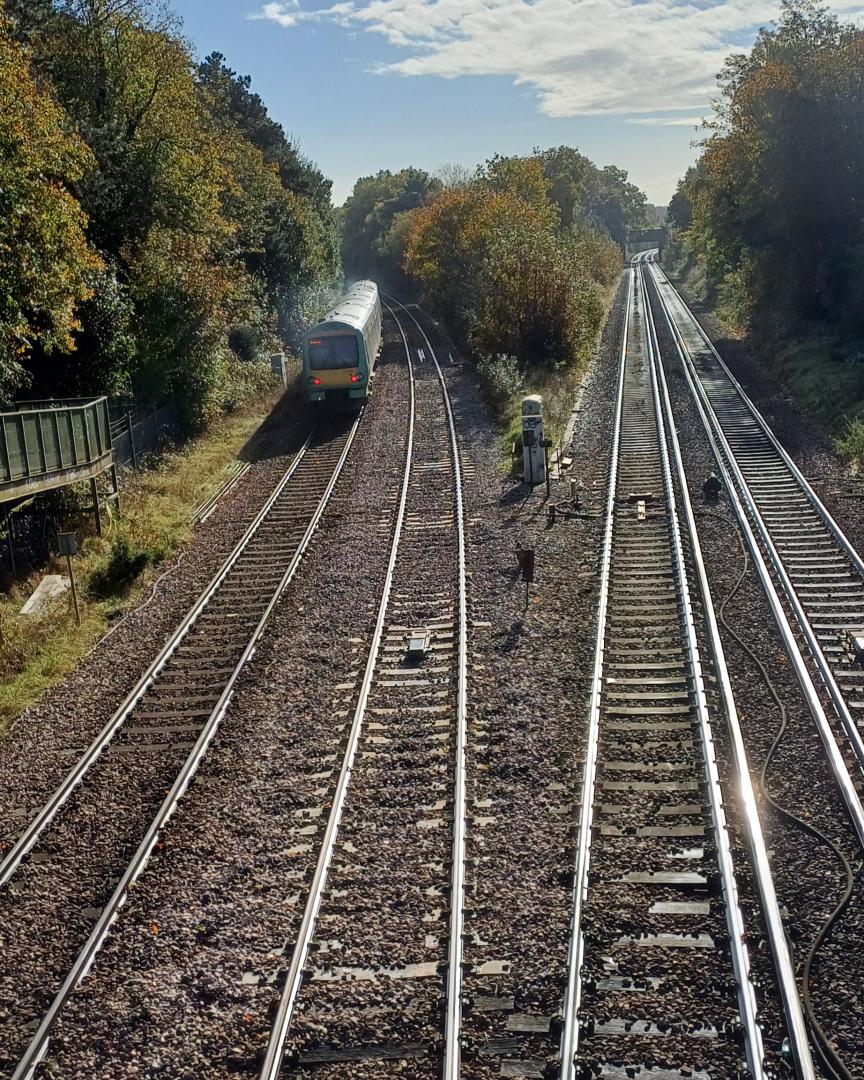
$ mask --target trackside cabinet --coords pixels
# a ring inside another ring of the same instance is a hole
[[[523,448],[523,481],[532,486],[546,482],[546,446],[543,425],[542,405],[543,406],[542,396],[537,394],[523,397],[521,425]]]

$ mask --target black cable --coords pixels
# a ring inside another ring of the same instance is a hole
[[[806,1017],[814,1036],[815,1047],[822,1064],[832,1075],[835,1080],[855,1080],[831,1045],[816,1017],[811,998],[810,981],[813,961],[832,928],[848,904],[854,889],[854,874],[851,864],[837,845],[813,825],[785,808],[772,796],[768,787],[767,774],[773,759],[787,731],[788,719],[785,707],[762,661],[735,631],[725,617],[726,608],[739,591],[749,571],[750,557],[735,522],[716,511],[698,510],[697,514],[716,518],[731,528],[738,542],[744,561],[743,571],[718,609],[718,617],[729,635],[750,658],[758,669],[769,693],[780,713],[781,722],[763,763],[759,779],[760,794],[777,814],[806,831],[832,850],[845,871],[846,885],[841,898],[817,934],[807,954],[802,972],[802,998]],[[788,945],[794,961],[794,948],[787,935]]]

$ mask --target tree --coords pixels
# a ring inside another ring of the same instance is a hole
[[[99,293],[79,308],[78,352],[64,366],[63,388],[74,392],[134,390],[157,400],[172,392],[193,429],[221,405],[221,388],[233,350],[247,360],[276,345],[278,324],[287,325],[301,290],[335,274],[338,248],[329,203],[329,182],[293,148],[248,84],[214,55],[198,70],[169,15],[144,0],[64,0],[36,35],[42,80],[51,82],[93,155],[75,179],[75,192],[88,218],[88,236],[109,267],[94,283]],[[38,351],[28,362],[49,390],[59,385]]]
[[[603,230],[624,250],[629,232],[649,227],[646,195],[628,180],[626,172],[612,165],[599,169],[586,157],[573,148],[561,146],[543,151],[535,150],[535,155],[541,161],[550,186],[550,197],[559,207],[562,228],[586,226]]]
[[[78,305],[92,294],[92,284],[102,264],[88,245],[85,234],[86,217],[70,190],[92,164],[92,157],[82,139],[69,132],[69,120],[47,90],[35,84],[26,49],[11,36],[11,22],[0,15],[0,97],[4,104],[0,117],[0,271],[0,389],[6,397],[26,380],[22,363],[33,345],[50,352],[72,348]]]
[[[215,108],[231,120],[250,142],[262,152],[265,161],[277,165],[283,186],[294,194],[308,198],[326,217],[330,215],[332,182],[290,142],[281,125],[270,117],[267,109],[259,95],[251,91],[251,77],[239,75],[228,67],[222,54],[214,51],[198,66],[198,83],[208,93]]]
[[[441,190],[442,183],[421,169],[407,168],[395,174],[385,170],[372,177],[365,177],[358,180],[342,211],[342,256],[346,277],[353,278],[369,276],[392,289],[404,288],[406,283],[401,269],[404,253],[402,243],[406,230],[404,215],[421,208],[433,194]]]
[[[270,117],[260,97],[252,92],[250,77],[238,75],[227,67],[221,54],[213,53],[198,67],[198,82],[212,115],[229,134],[238,135],[256,148],[264,162],[277,170],[281,190],[271,190],[261,207],[260,236],[249,246],[244,256],[248,269],[263,276],[272,306],[279,311],[284,329],[291,323],[300,291],[335,278],[339,264],[339,245],[330,200],[331,183],[287,138],[282,127]]]
[[[620,270],[620,254],[607,236],[580,223],[561,228],[561,205],[552,198],[553,188],[539,155],[527,158],[495,157],[477,170],[472,182],[446,188],[412,214],[406,243],[405,268],[421,284],[426,300],[446,312],[452,328],[469,343],[476,356],[512,356],[519,368],[535,365],[557,368],[584,356],[591,347],[603,313],[601,286],[611,284]]]
[[[768,312],[785,320],[843,321],[864,329],[858,301],[862,284],[861,257],[864,239],[864,32],[841,24],[826,9],[804,2],[786,3],[776,28],[762,30],[750,52],[729,58],[718,79],[721,95],[707,133],[698,165],[682,182],[674,211],[676,220],[687,230],[688,243],[704,261],[711,279],[722,286],[745,320]]]

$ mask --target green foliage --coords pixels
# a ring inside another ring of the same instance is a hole
[[[209,94],[217,111],[229,118],[243,133],[250,143],[261,151],[266,161],[277,166],[282,184],[285,189],[307,199],[331,225],[331,181],[290,142],[281,126],[270,117],[260,96],[251,90],[251,77],[239,75],[228,67],[222,54],[216,52],[209,55],[198,67],[198,83]]]
[[[856,471],[860,471],[864,463],[864,423],[859,417],[847,422],[846,428],[842,436],[836,440],[835,447],[837,451]]]
[[[784,326],[836,322],[855,335],[864,331],[864,311],[860,303],[864,241],[864,153],[864,31],[842,24],[823,7],[804,1],[785,4],[777,27],[761,31],[750,53],[730,57],[719,77],[720,96],[697,166],[686,175],[670,208],[670,218],[692,250],[703,260],[710,279],[725,290],[743,325],[770,320]]]
[[[516,358],[508,354],[484,354],[477,357],[476,368],[486,387],[487,393],[493,405],[499,413],[504,410],[510,401],[524,389],[524,378]]]
[[[330,203],[330,182],[291,144],[250,85],[215,53],[196,66],[174,22],[156,0],[9,0],[11,19],[2,27],[2,97],[17,104],[0,119],[11,152],[0,165],[0,249],[15,250],[19,258],[0,258],[0,322],[7,387],[29,373],[37,394],[127,392],[158,400],[173,392],[191,431],[197,430],[237,395],[231,366],[232,344],[251,362],[291,337],[306,295],[332,281],[339,270],[338,240]],[[31,83],[20,41],[28,41],[36,77]]]
[[[49,380],[55,393],[129,395],[137,348],[134,326],[135,312],[127,287],[122,283],[117,265],[110,261],[105,269],[91,278],[92,296],[79,307],[80,330],[75,335],[76,350],[65,360],[62,377],[56,364],[52,365]]]
[[[152,560],[152,553],[138,546],[133,542],[125,529],[120,529],[113,540],[105,563],[94,572],[89,581],[89,592],[92,597],[101,600],[125,595]]]
[[[350,279],[370,277],[386,287],[398,290],[405,289],[406,282],[402,269],[405,245],[410,224],[410,213],[422,206],[441,189],[441,183],[422,170],[409,168],[394,174],[385,170],[374,176],[359,179],[341,212],[342,224],[342,255],[345,274]]]
[[[92,278],[102,264],[85,237],[86,218],[69,189],[93,163],[84,141],[68,131],[68,119],[52,95],[33,78],[27,50],[11,36],[11,23],[0,13],[0,147],[0,389],[5,398],[26,380],[25,367],[28,351],[35,345],[45,351],[72,349],[78,305],[90,296]]]
[[[274,389],[274,376],[269,363],[259,360],[251,362],[239,361],[230,355],[225,363],[220,385],[223,396],[222,406],[225,412],[233,412],[263,398]]]
[[[258,246],[251,245],[245,254],[247,268],[263,272],[270,301],[281,313],[283,327],[289,324],[300,290],[321,281],[331,281],[337,277],[339,269],[339,242],[330,200],[331,182],[290,142],[281,126],[269,116],[260,96],[251,91],[251,79],[228,68],[222,55],[214,52],[198,67],[198,82],[208,101],[212,112],[259,151],[264,162],[277,170],[281,189],[272,193],[262,208],[264,212]]]
[[[609,166],[599,169],[587,158],[574,148],[561,146],[543,151],[535,150],[535,155],[541,160],[549,185],[550,198],[559,208],[561,223],[563,229],[586,227],[608,234],[623,251],[630,231],[648,228],[651,223],[648,217],[646,195],[634,185],[628,182],[626,172],[614,166]]]
[[[592,346],[603,315],[603,287],[612,284],[620,270],[622,256],[609,235],[587,225],[572,189],[551,180],[542,154],[526,158],[494,158],[477,171],[472,181],[450,185],[411,215],[406,245],[405,270],[420,282],[426,299],[446,313],[450,324],[480,358],[506,355],[522,374],[529,368],[558,369],[585,359]],[[499,361],[482,360],[493,399],[506,372],[496,370]]]

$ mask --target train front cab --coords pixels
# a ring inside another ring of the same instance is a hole
[[[365,400],[368,394],[369,374],[362,332],[347,326],[328,330],[317,330],[306,340],[306,391],[310,401],[323,401],[327,398],[340,397],[352,400]]]

